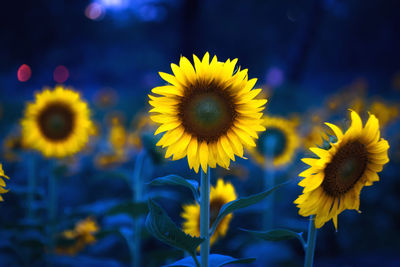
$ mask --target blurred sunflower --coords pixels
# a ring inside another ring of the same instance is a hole
[[[60,158],[72,155],[80,151],[87,144],[92,128],[92,123],[90,119],[90,112],[87,103],[82,100],[80,94],[68,88],[61,86],[56,86],[54,90],[46,89],[39,93],[36,93],[34,103],[28,103],[25,111],[25,115],[21,122],[22,126],[22,136],[25,143],[30,147],[40,151],[47,157],[56,157]]]
[[[256,143],[256,147],[249,148],[250,155],[254,158],[255,161],[263,167],[265,167],[265,163],[273,165],[275,167],[279,167],[288,164],[293,158],[300,142],[296,127],[297,125],[297,121],[293,121],[278,117],[274,117],[266,116],[264,119],[262,124],[267,130],[260,135]]]
[[[135,116],[135,117],[132,122],[132,125],[135,130],[129,133],[128,138],[128,143],[134,147],[139,150],[143,148],[142,135],[143,133],[148,132],[154,132],[156,128],[157,128],[155,123],[151,120],[149,115],[147,114],[149,113],[140,113]]]
[[[327,107],[330,112],[342,111],[345,105],[345,109],[349,107],[358,112],[360,112],[363,110],[365,103],[365,99],[368,86],[367,81],[363,78],[357,78],[350,84],[343,87],[339,89],[338,93],[331,96],[327,99]]]
[[[10,191],[4,188],[6,185],[5,181],[1,178],[4,178],[9,179],[9,177],[5,175],[3,168],[1,163],[0,163],[0,202],[3,201],[2,195],[1,194],[8,193],[6,192]]]
[[[5,138],[3,141],[3,149],[2,147],[3,154],[5,159],[10,162],[14,162],[20,160],[20,152],[21,152],[27,148],[27,147],[22,138],[21,131],[19,128],[18,130],[14,130],[9,133]]]
[[[128,140],[128,144],[138,150],[145,149],[147,153],[151,158],[153,163],[158,164],[165,162],[164,157],[165,151],[160,147],[156,145],[161,138],[153,135],[157,127],[156,123],[151,120],[149,115],[146,111],[146,113],[139,113],[134,119],[132,125],[135,130],[129,133]]]
[[[108,167],[112,166],[126,162],[128,158],[127,156],[127,152],[129,148],[128,145],[128,133],[122,122],[122,116],[111,116],[109,122],[109,127],[108,142],[112,150],[105,153],[101,153],[96,156],[95,162],[98,167]]]
[[[96,239],[95,235],[100,229],[96,221],[92,217],[88,217],[85,219],[80,221],[76,224],[74,229],[64,231],[61,235],[59,242],[60,244],[57,246],[56,251],[57,254],[65,254],[73,256],[84,249],[88,245],[95,243]]]
[[[230,182],[224,182],[222,178],[219,178],[216,187],[211,186],[210,193],[210,227],[212,226],[216,219],[222,206],[227,203],[236,200],[237,196],[235,190],[233,186]],[[188,204],[183,206],[183,211],[180,216],[184,219],[182,226],[184,232],[192,236],[200,237],[200,207],[197,203],[195,204]],[[210,239],[210,245],[214,244],[220,237],[224,237],[228,230],[230,221],[232,220],[233,215],[229,214],[221,221],[213,234]]]
[[[155,134],[166,132],[156,145],[167,147],[165,158],[173,156],[173,160],[178,160],[187,156],[189,167],[198,172],[200,164],[205,173],[208,166],[215,168],[217,164],[225,168],[229,168],[230,160],[235,160],[235,155],[243,158],[243,146],[257,146],[253,139],[259,138],[257,132],[266,130],[261,124],[262,111],[267,101],[266,99],[253,99],[260,93],[262,89],[253,89],[257,79],[248,80],[247,69],[241,70],[240,66],[235,73],[236,59],[220,63],[215,55],[210,63],[210,57],[207,52],[201,61],[194,54],[194,67],[187,58],[181,57],[179,66],[170,64],[174,75],[160,72],[160,76],[170,84],[164,86],[153,88],[152,92],[161,96],[150,95],[150,105],[154,107],[150,112],[159,114],[151,116],[152,120],[160,125]]]
[[[113,118],[110,130],[109,139],[109,141],[117,155],[122,155],[125,153],[125,149],[127,140],[127,132],[125,128],[121,122],[118,118]]]
[[[387,104],[381,101],[375,101],[371,104],[370,109],[371,113],[375,114],[378,119],[380,123],[381,127],[385,127],[385,126],[393,121],[398,118],[399,112],[399,108],[396,106]]]
[[[337,216],[346,209],[353,209],[358,210],[360,201],[359,197],[361,190],[364,186],[369,186],[379,179],[378,173],[389,160],[387,153],[389,146],[388,142],[380,137],[379,123],[377,118],[371,114],[364,128],[360,116],[355,112],[351,110],[351,118],[352,122],[350,128],[343,134],[340,128],[330,123],[326,123],[335,133],[337,141],[329,143],[330,147],[322,148],[313,147],[309,149],[320,158],[304,158],[302,161],[311,167],[298,175],[305,178],[298,184],[304,188],[303,193],[294,202],[300,210],[298,214],[305,216],[316,215],[315,222],[315,226],[318,228],[322,227],[326,222],[332,219],[337,230]]]

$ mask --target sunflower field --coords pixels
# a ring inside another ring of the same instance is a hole
[[[0,56],[0,267],[76,267],[151,267],[166,266],[195,267],[388,266],[400,266],[400,181],[396,173],[400,170],[400,38],[399,1],[286,0],[282,1],[118,0],[93,0],[73,1],[51,0],[2,2]]]

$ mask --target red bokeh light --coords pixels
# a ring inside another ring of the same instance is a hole
[[[61,65],[60,65],[56,67],[53,73],[54,82],[55,80],[58,83],[63,83],[67,80],[69,76],[69,72],[67,68],[65,66]]]
[[[28,81],[31,77],[32,71],[31,73],[31,68],[26,64],[24,64],[20,66],[17,72],[17,77],[20,82],[24,82]]]

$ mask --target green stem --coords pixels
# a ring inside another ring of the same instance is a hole
[[[209,267],[209,253],[210,247],[209,228],[210,204],[209,206],[210,188],[210,169],[208,166],[207,174],[201,170],[201,182],[200,195],[201,193],[200,200],[200,237],[205,239],[200,245],[201,267]]]
[[[27,207],[27,218],[29,219],[33,219],[34,217],[34,211],[33,207],[35,191],[36,183],[36,179],[35,158],[33,154],[29,153],[27,156],[28,181],[28,186]]]
[[[49,229],[48,233],[49,251],[50,255],[54,255],[54,245],[55,225],[57,209],[57,177],[56,177],[54,172],[55,166],[54,168],[55,164],[53,161],[50,165],[49,171],[48,184],[48,209]]]
[[[317,230],[315,227],[315,215],[311,215],[310,218],[309,226],[308,237],[306,248],[305,262],[304,265],[305,267],[309,267],[313,266],[314,253],[315,249],[316,242]]]
[[[264,148],[266,152],[265,155],[264,178],[264,183],[265,189],[272,189],[275,185],[275,169],[271,165],[273,164],[273,160],[275,156],[274,154],[276,142],[276,140],[269,138],[265,144]],[[265,229],[272,229],[274,225],[274,199],[275,201],[274,193],[270,193],[272,194],[265,201],[265,209],[263,219],[263,225]]]
[[[143,186],[142,179],[141,175],[145,156],[145,151],[141,150],[137,156],[134,169],[132,184],[133,198],[133,202],[137,203],[138,202],[142,201],[143,197]],[[131,259],[133,267],[139,267],[141,263],[141,236],[142,218],[138,217],[134,219],[133,232],[131,246]]]

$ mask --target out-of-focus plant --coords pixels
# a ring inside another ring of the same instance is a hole
[[[58,85],[53,89],[45,87],[42,91],[35,94],[35,101],[27,103],[23,118],[21,121],[23,142],[27,147],[38,151],[47,158],[52,159],[47,172],[49,185],[48,192],[48,240],[48,252],[54,253],[54,235],[57,217],[57,177],[59,173],[57,168],[55,168],[58,160],[73,156],[82,150],[88,142],[92,132],[92,122],[88,105],[82,98],[80,94],[71,88],[66,88],[62,85]],[[32,186],[36,184],[33,165],[35,164],[34,157],[35,156],[31,155],[29,164],[33,166],[28,174],[28,185]],[[34,203],[27,203],[30,206]]]

